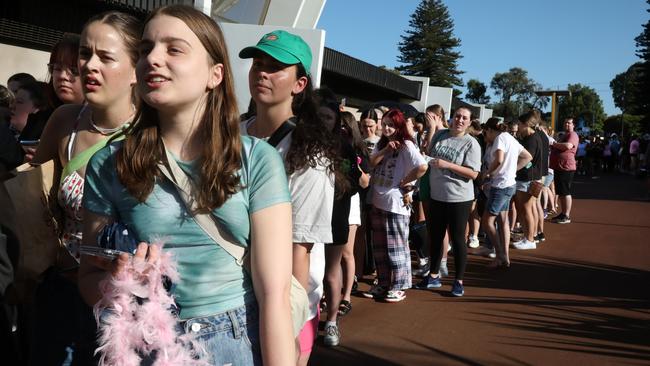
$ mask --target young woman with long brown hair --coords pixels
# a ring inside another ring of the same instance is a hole
[[[67,54],[52,58],[51,68],[54,90],[61,102],[68,102],[55,110],[47,123],[32,163],[41,163],[55,159],[55,182],[58,186],[57,194],[58,202],[63,211],[61,240],[67,252],[59,255],[58,271],[69,280],[70,292],[75,296],[73,305],[66,305],[72,316],[57,314],[60,319],[66,320],[83,315],[83,321],[93,325],[87,334],[81,335],[83,341],[74,340],[75,345],[72,357],[82,364],[87,363],[93,354],[94,329],[91,309],[82,301],[76,283],[80,257],[79,247],[83,239],[84,216],[82,206],[86,168],[89,160],[94,153],[107,144],[110,138],[124,130],[133,119],[135,112],[133,89],[136,81],[135,68],[141,23],[137,18],[120,12],[109,12],[92,17],[85,26],[77,46],[79,50],[78,63],[71,64],[77,57]],[[44,327],[38,331],[40,346],[36,345],[38,352],[33,352],[33,356],[52,362],[45,351],[63,330],[74,329],[69,322],[64,326],[54,327],[51,334],[44,331],[50,327]],[[86,104],[73,104],[80,99],[75,90],[77,81],[81,84]],[[63,48],[70,50],[76,46],[70,44]],[[61,291],[56,291],[58,299],[62,300]],[[86,350],[78,351],[82,346],[92,347]],[[60,350],[58,355],[66,355]]]
[[[171,251],[176,259],[180,280],[171,288],[178,307],[181,333],[202,340],[210,364],[285,365],[295,363],[294,339],[292,335],[289,293],[291,274],[291,205],[282,161],[272,147],[257,139],[239,136],[239,121],[233,78],[223,34],[217,24],[208,16],[189,6],[174,5],[157,9],[146,19],[137,66],[138,90],[143,102],[137,114],[137,123],[128,132],[124,142],[117,142],[98,152],[89,163],[86,183],[84,241],[90,245],[102,226],[117,221],[127,225],[141,242],[132,261],[152,263],[160,258],[160,247],[146,244],[156,237],[166,237],[165,251]],[[210,238],[193,219],[174,186],[159,170],[158,163],[170,163],[172,158],[194,183],[197,211],[211,215],[239,246],[250,249],[250,276],[217,241]],[[99,299],[98,282],[127,268],[131,259],[125,253],[111,263],[83,256],[80,277],[80,287],[88,303],[93,304]]]

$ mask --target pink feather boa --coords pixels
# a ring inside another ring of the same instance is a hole
[[[208,365],[199,356],[205,353],[202,347],[191,334],[177,335],[176,328],[179,319],[169,310],[174,304],[174,298],[164,289],[163,276],[167,276],[173,282],[177,282],[179,278],[171,253],[162,251],[163,243],[153,243],[159,247],[162,254],[155,263],[130,263],[126,270],[100,283],[100,290],[103,296],[93,309],[99,329],[98,348],[95,352],[101,354],[99,366],[138,366],[144,357],[155,356],[154,366],[190,365]],[[139,302],[136,297],[145,300]]]

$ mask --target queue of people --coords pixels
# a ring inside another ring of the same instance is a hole
[[[463,280],[468,252],[493,257],[490,268],[506,269],[510,266],[509,247],[528,251],[546,239],[543,228],[547,213],[557,211],[554,223],[571,223],[571,187],[579,144],[571,118],[564,122],[565,133],[556,139],[549,135],[538,111],[530,111],[510,125],[494,117],[481,125],[466,107],[457,108],[448,121],[441,105],[430,105],[423,114],[412,116],[397,109],[373,108],[361,111],[359,119],[342,109],[332,92],[314,89],[311,73],[312,54],[309,45],[299,36],[280,30],[265,34],[258,43],[240,50],[228,50],[220,28],[210,17],[191,7],[173,4],[153,11],[144,22],[117,11],[91,17],[78,37],[66,36],[54,48],[48,66],[50,77],[46,88],[22,73],[9,80],[9,90],[0,89],[1,102],[10,107],[9,123],[2,123],[2,169],[8,172],[24,161],[36,166],[53,160],[57,202],[62,214],[59,236],[62,247],[55,264],[43,275],[30,305],[22,307],[19,316],[5,316],[7,344],[13,344],[24,364],[132,365],[181,363],[168,344],[185,349],[184,362],[256,365],[306,365],[319,333],[319,320],[324,320],[323,345],[339,346],[344,333],[340,319],[352,312],[352,295],[358,291],[359,278],[369,276],[376,281],[363,295],[387,303],[403,302],[411,288],[425,290],[442,287],[441,277],[448,276],[447,254],[454,260],[452,296],[465,295]],[[228,52],[253,61],[248,76],[252,110],[239,115]],[[294,312],[298,299],[292,289],[292,275],[308,301],[307,315]],[[168,293],[173,303],[146,291],[146,286]],[[5,302],[11,281],[2,281]],[[133,317],[136,312],[150,315],[154,320]],[[3,225],[2,232],[8,239],[11,230]],[[163,271],[165,279],[147,275]]]

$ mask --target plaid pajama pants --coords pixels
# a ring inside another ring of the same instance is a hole
[[[411,288],[412,283],[411,278],[411,269],[410,250],[408,242],[409,232],[409,216],[389,212],[373,207],[371,214],[371,220],[373,251],[377,272],[378,281],[379,285],[389,290],[402,290]]]

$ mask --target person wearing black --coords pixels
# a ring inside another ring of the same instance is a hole
[[[550,147],[548,137],[542,129],[544,122],[540,120],[537,127],[535,129],[535,134],[539,140],[541,153],[540,169],[542,178],[546,177],[549,173],[549,163]],[[544,232],[544,210],[540,201],[542,200],[536,199],[536,207],[535,205],[536,214],[535,218],[537,223],[536,228],[536,232],[534,238],[536,242],[541,242],[546,240]]]
[[[518,217],[523,220],[522,224],[524,228],[524,238],[514,243],[513,246],[518,249],[536,249],[535,239],[537,222],[536,217],[537,215],[536,200],[535,196],[530,193],[533,182],[541,180],[542,176],[543,161],[542,143],[539,135],[535,133],[535,127],[540,119],[538,111],[534,110],[522,115],[518,119],[518,135],[520,142],[531,155],[533,159],[528,165],[518,171],[516,177],[516,188],[515,203],[517,207]]]

